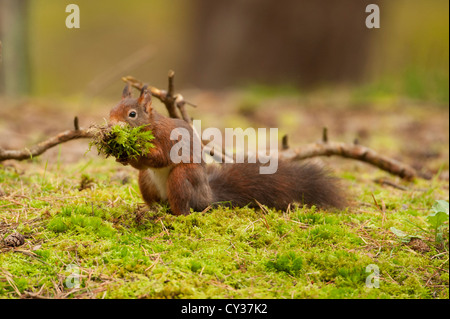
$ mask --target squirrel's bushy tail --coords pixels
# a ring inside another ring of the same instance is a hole
[[[251,208],[257,206],[255,200],[264,205],[285,211],[289,204],[294,202],[326,208],[328,207],[343,208],[346,204],[346,200],[341,190],[338,179],[332,176],[328,170],[312,162],[289,162],[279,161],[277,173],[271,174],[260,174],[259,170],[260,164],[256,163],[243,163],[223,164],[219,166],[208,166],[208,173],[209,183],[214,195],[214,202],[240,207],[250,204]]]

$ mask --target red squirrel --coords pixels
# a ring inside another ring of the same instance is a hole
[[[151,130],[155,138],[151,141],[154,145],[145,156],[141,156],[135,159],[116,160],[124,165],[130,165],[139,170],[139,187],[143,198],[149,206],[156,202],[168,202],[172,215],[188,215],[191,210],[202,211],[210,205],[220,204],[230,205],[234,207],[257,207],[257,203],[281,210],[285,210],[290,203],[308,204],[326,208],[343,208],[346,202],[340,188],[338,179],[332,177],[328,171],[316,164],[309,162],[295,162],[279,161],[277,171],[273,174],[259,174],[260,163],[240,163],[206,164],[203,160],[199,163],[193,163],[191,154],[189,162],[174,163],[170,157],[170,150],[177,140],[170,140],[171,131],[178,128],[183,128],[188,130],[192,139],[198,137],[193,131],[192,127],[184,120],[165,117],[156,112],[152,107],[152,95],[144,86],[138,98],[133,98],[128,85],[123,91],[121,101],[110,111],[109,124],[114,125],[124,122],[133,127],[146,125],[145,129]]]

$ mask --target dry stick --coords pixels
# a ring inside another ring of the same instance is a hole
[[[281,159],[288,160],[299,160],[319,156],[328,156],[335,155],[362,161],[373,165],[381,169],[408,180],[418,177],[429,179],[429,175],[419,174],[416,170],[408,165],[382,155],[366,147],[356,144],[348,144],[337,142],[329,142],[326,128],[323,129],[322,143],[315,143],[306,145],[296,149],[288,149],[287,140],[286,136],[283,151],[279,153]],[[50,148],[59,144],[75,139],[92,137],[91,133],[87,130],[79,129],[78,124],[78,119],[75,117],[74,122],[75,130],[65,131],[45,141],[31,147],[30,149],[26,148],[19,150],[7,150],[0,148],[0,162],[9,159],[21,160],[28,159],[41,154]],[[191,122],[184,107],[186,103],[188,104],[180,94],[173,96],[174,87],[173,83],[174,73],[172,70],[169,74],[169,92],[150,86],[148,88],[152,94],[164,103],[171,117],[176,118],[183,119],[189,123]],[[128,76],[121,79],[141,91],[144,84],[131,76]],[[228,157],[232,162],[232,159],[223,152],[220,154],[211,154],[212,148],[204,145],[204,151],[208,152],[218,160],[225,162]],[[182,115],[178,115],[176,111],[177,106]]]
[[[183,120],[184,120],[189,123],[192,123],[192,119],[189,116],[186,110],[185,106],[186,102],[185,102],[183,97],[181,94],[177,94],[175,97],[175,102],[174,102],[177,106],[182,116]]]
[[[18,150],[6,150],[0,147],[0,162],[9,159],[21,160],[30,159],[39,155],[40,155],[50,148],[51,148],[57,145],[71,140],[83,138],[88,138],[92,137],[91,133],[87,130],[81,129],[76,130],[68,130],[35,145],[29,148],[25,148]]]
[[[282,138],[282,150],[285,150],[289,149],[288,138],[287,134],[286,136],[285,134]]]
[[[181,118],[187,122],[187,123],[192,124],[191,118],[189,117],[185,108],[185,103],[184,99],[181,94],[176,94],[175,96],[174,89],[174,78],[175,72],[172,70],[170,70],[168,76],[168,90],[166,96],[165,105],[169,112],[169,114],[174,113],[175,113],[175,107],[177,107],[181,114]]]
[[[399,185],[391,181],[385,179],[379,178],[377,179],[375,179],[374,182],[383,185],[388,185],[394,188],[399,189],[404,191],[408,190],[408,188],[401,185]]]
[[[328,133],[327,127],[324,127],[323,130],[322,137],[322,141],[323,143],[327,143],[328,141],[328,135],[327,131]]]
[[[348,144],[337,142],[329,142],[327,143],[315,143],[306,145],[296,149],[290,149],[280,152],[280,158],[286,160],[300,160],[320,156],[328,156],[335,155],[358,160],[371,164],[394,175],[397,175],[405,179],[410,180],[418,176],[429,180],[429,176],[419,175],[416,170],[408,165],[399,162],[395,160],[379,154],[368,148],[360,145]],[[87,138],[93,137],[88,130],[80,129],[78,130],[71,130],[63,132],[40,143],[29,148],[25,148],[18,150],[7,150],[0,148],[0,162],[8,159],[21,160],[29,159],[37,156],[43,153],[48,149],[57,145],[74,139]],[[211,151],[211,149],[205,146],[204,151]],[[224,160],[224,154],[220,154],[220,159]]]
[[[300,160],[320,156],[328,156],[335,155],[362,161],[373,165],[394,175],[397,175],[405,179],[410,180],[416,177],[421,177],[429,180],[428,176],[420,174],[414,169],[408,165],[382,155],[364,146],[337,142],[329,142],[327,143],[317,143],[309,144],[299,148],[285,150],[279,153],[281,159],[288,160]],[[93,137],[88,130],[82,129],[65,131],[59,134],[29,148],[25,148],[18,150],[7,150],[0,148],[0,162],[8,159],[21,160],[29,159],[37,156],[43,153],[48,149],[57,145],[74,139],[87,138]],[[224,153],[217,156],[224,162]],[[204,150],[209,152],[213,149],[204,146]]]
[[[300,160],[318,156],[328,156],[335,155],[362,161],[373,165],[392,174],[397,175],[405,179],[410,180],[420,175],[415,169],[408,165],[382,155],[369,148],[360,145],[341,143],[343,142],[328,142],[326,143],[317,143],[309,144],[299,148],[280,152],[280,158],[287,160]],[[428,176],[419,176],[426,179]]]
[[[170,117],[175,118],[180,118],[176,111],[176,108],[174,94],[174,75],[175,75],[174,71],[170,70],[168,76],[168,90],[165,95],[165,98],[163,102],[165,105],[169,113]],[[190,121],[187,122],[190,123]]]
[[[77,116],[75,116],[74,121],[74,127],[75,131],[79,131],[80,130],[79,125],[79,121]]]

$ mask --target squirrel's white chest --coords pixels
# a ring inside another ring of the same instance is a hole
[[[170,171],[172,167],[165,167],[163,168],[149,168],[148,170],[148,174],[159,193],[160,198],[163,200],[167,200],[167,184]]]

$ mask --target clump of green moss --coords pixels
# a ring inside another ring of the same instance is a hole
[[[138,157],[147,155],[154,146],[150,141],[154,139],[154,136],[151,130],[146,130],[145,126],[133,127],[126,125],[121,125],[109,126],[105,125],[103,126],[95,126],[91,128],[93,135],[92,141],[91,141],[89,146],[95,145],[99,154],[103,154],[106,157],[113,156],[120,160],[134,159]]]
[[[291,275],[295,275],[302,269],[303,265],[303,259],[294,252],[291,251],[285,254],[278,255],[275,261],[267,261],[266,265],[268,269],[273,269],[280,272],[285,272]]]

